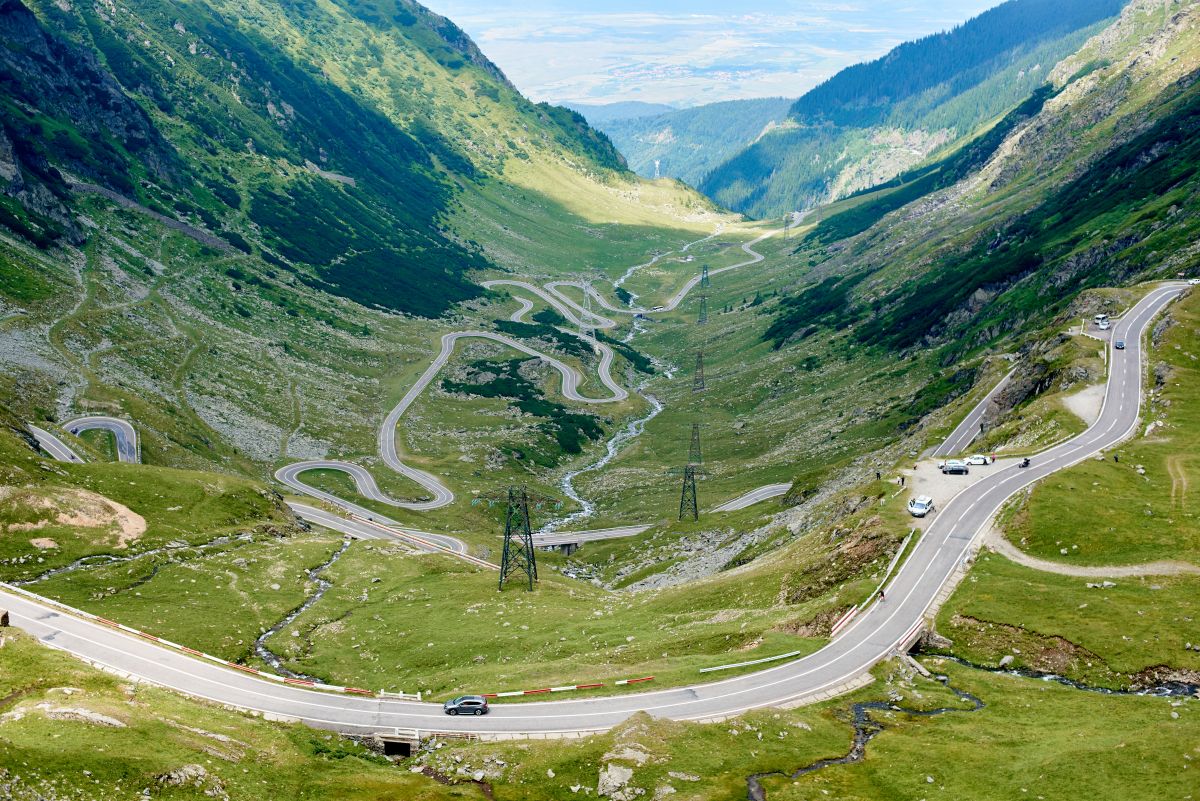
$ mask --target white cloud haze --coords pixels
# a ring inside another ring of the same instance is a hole
[[[796,97],[847,65],[878,57],[900,43],[949,28],[996,4],[997,0],[868,0],[841,2],[763,0],[753,6],[712,0],[632,2],[587,0],[425,0],[428,6],[458,23],[527,95],[538,101],[596,103],[635,100],[684,106],[730,99],[773,96]]]

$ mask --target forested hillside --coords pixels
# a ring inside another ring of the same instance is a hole
[[[827,209],[800,250],[813,270],[804,287],[782,300],[766,337],[782,348],[824,330],[841,331],[856,345],[905,353],[930,347],[942,348],[949,365],[1064,308],[1081,290],[1192,273],[1200,260],[1195,244],[1200,221],[1195,211],[1200,193],[1200,54],[1193,36],[1196,4],[1178,10],[1170,0],[1139,0],[1111,27],[1053,69],[1048,81],[994,127],[946,158]]]
[[[679,179],[695,186],[711,171],[767,133],[786,118],[793,101],[782,97],[722,102],[656,114],[610,119],[598,118],[588,114],[590,120],[607,134],[628,161],[631,169],[645,177],[660,175]]]
[[[1123,0],[1010,0],[954,29],[902,45],[876,61],[847,68],[794,102],[786,121],[748,148],[710,171],[698,186],[725,206],[761,217],[804,208],[882,183],[974,134],[1029,96],[1046,79],[1055,63],[1070,54],[1123,7]]]
[[[666,104],[650,103],[639,101],[622,101],[618,102],[598,104],[574,103],[564,104],[569,108],[583,115],[593,125],[602,130],[605,124],[620,121],[669,113],[677,109]]]
[[[379,410],[397,373],[423,360],[452,320],[486,294],[477,282],[511,268],[568,270],[581,264],[635,264],[656,248],[671,249],[709,234],[719,216],[702,196],[671,183],[650,184],[630,173],[609,141],[574,111],[527,101],[456,25],[408,0],[336,0],[327,3],[134,0],[122,4],[0,0],[0,408],[20,420],[55,424],[99,408],[137,421],[147,462],[269,477],[275,459],[374,444]]]
[[[625,165],[606,139],[572,111],[528,103],[455,25],[408,0],[256,5],[252,12],[223,0],[185,4],[140,0],[114,7],[38,2],[0,2],[3,127],[0,150],[9,166],[0,222],[46,248],[62,237],[78,243],[81,236],[71,216],[72,193],[92,185],[215,236],[212,247],[253,252],[311,286],[366,304],[433,316],[477,292],[464,273],[489,266],[476,247],[446,234],[446,220],[461,185],[501,173],[507,160],[567,156],[600,170],[622,171]]]

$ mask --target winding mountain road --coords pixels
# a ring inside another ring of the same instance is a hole
[[[82,463],[85,461],[80,456],[57,436],[49,431],[30,423],[27,427],[43,450],[56,460],[74,463]]]
[[[363,497],[401,509],[427,512],[454,503],[455,495],[436,475],[404,463],[396,446],[396,432],[401,419],[447,364],[460,339],[481,339],[496,342],[542,361],[561,374],[561,394],[570,401],[587,404],[604,404],[625,401],[630,395],[611,375],[615,354],[609,346],[579,332],[561,328],[564,332],[585,340],[600,357],[596,375],[608,394],[595,397],[579,393],[587,378],[570,365],[510,337],[491,332],[475,330],[453,332],[443,335],[439,354],[384,419],[377,434],[377,448],[385,464],[395,472],[413,481],[428,493],[428,497],[417,501],[397,500],[383,492],[366,468],[341,460],[310,460],[286,465],[275,472],[275,479],[300,493],[315,497],[357,515],[392,524],[396,522],[363,506],[307,484],[301,477],[304,472],[316,469],[340,471],[350,476]],[[580,282],[554,281],[542,287],[516,279],[499,279],[481,282],[485,288],[511,288],[530,293],[546,302],[577,328],[609,329],[618,325],[613,319],[588,311],[558,288],[563,286],[584,287]],[[597,531],[556,534],[550,545],[627,536],[643,532],[648,527],[635,525]],[[750,258],[709,272],[714,275],[756,264],[766,258],[752,248],[780,231],[771,230],[740,246]],[[701,280],[696,274],[658,311],[673,311]],[[590,286],[586,290],[607,309],[624,314],[648,313],[640,308],[618,309]],[[460,555],[468,552],[464,543],[446,535],[436,535],[439,541]],[[514,296],[521,306],[509,319],[520,322],[534,305],[525,297]],[[743,503],[729,508],[743,508],[756,500],[744,501],[749,496],[769,488],[761,488],[729,503]],[[686,251],[694,242],[682,247]]]
[[[13,623],[51,645],[118,673],[169,687],[189,695],[260,713],[273,719],[300,720],[314,726],[353,733],[385,732],[397,728],[471,733],[482,736],[550,736],[607,730],[638,711],[678,720],[715,720],[760,707],[786,705],[825,698],[862,683],[871,666],[915,640],[942,592],[948,590],[993,516],[1008,498],[1037,481],[1119,443],[1136,429],[1142,398],[1143,337],[1155,316],[1185,289],[1176,283],[1154,288],[1118,323],[1115,338],[1126,340],[1127,350],[1112,352],[1104,405],[1098,420],[1083,433],[1036,456],[1030,468],[1006,467],[967,487],[945,505],[894,576],[886,599],[870,606],[823,648],[808,656],[753,673],[716,682],[631,695],[496,706],[483,718],[447,718],[436,704],[378,698],[333,695],[266,680],[165,648],[146,640],[61,611],[14,588],[0,585],[0,602],[9,609]]]
[[[140,445],[137,433],[133,426],[127,421],[117,418],[106,416],[86,416],[69,421],[63,425],[64,429],[73,435],[77,435],[84,431],[95,430],[102,430],[110,432],[114,438],[119,462],[136,463],[140,462]]]
[[[766,500],[784,495],[792,488],[792,482],[761,486],[716,507],[711,511],[720,512],[737,511]]]

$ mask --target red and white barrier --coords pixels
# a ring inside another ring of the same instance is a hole
[[[836,621],[831,630],[830,637],[832,638],[836,636],[838,632],[842,630],[850,621],[854,619],[861,608],[856,606],[851,608]]]
[[[907,650],[911,640],[918,634],[925,624],[924,618],[916,622],[900,639],[897,643],[897,649],[902,652]]]
[[[602,682],[581,684],[525,690],[488,693],[481,694],[485,698],[499,698],[523,696],[601,688],[607,685]],[[617,680],[614,685],[622,686],[652,681],[654,676]]]

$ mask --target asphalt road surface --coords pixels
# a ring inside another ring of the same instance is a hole
[[[37,441],[41,449],[57,460],[75,463],[83,463],[84,460],[54,434],[33,424],[27,424],[27,427]]]
[[[0,604],[9,609],[13,623],[49,644],[114,671],[175,689],[190,695],[284,719],[302,720],[314,726],[358,733],[386,731],[397,726],[422,730],[528,735],[606,730],[638,711],[675,719],[703,720],[725,717],[751,709],[822,697],[860,677],[873,665],[913,641],[938,595],[970,554],[975,541],[1004,502],[1026,486],[1118,443],[1135,430],[1141,408],[1142,338],[1155,315],[1184,289],[1173,283],[1153,290],[1118,323],[1115,337],[1127,341],[1127,350],[1112,352],[1104,406],[1098,420],[1083,433],[1036,456],[1030,468],[1007,467],[966,488],[946,504],[894,576],[885,600],[872,604],[825,647],[811,655],[761,671],[716,682],[630,695],[512,705],[495,704],[490,715],[479,718],[446,717],[437,704],[319,693],[261,679],[179,653],[90,621],[66,614],[6,587],[0,588]]]
[[[766,500],[784,495],[791,489],[792,483],[788,482],[763,486],[752,490],[713,509],[712,512],[724,512],[740,510]]]
[[[574,544],[635,536],[644,532],[649,529],[651,525],[632,525],[618,527],[570,532],[557,532],[545,534],[533,534],[533,542],[535,546],[553,546]]]
[[[114,436],[119,461],[127,463],[140,463],[140,447],[136,431],[130,423],[122,419],[105,416],[88,416],[74,419],[64,424],[63,429],[74,435],[90,430],[103,430],[108,431]]]
[[[980,425],[989,404],[996,396],[1009,382],[1017,368],[1013,368],[971,411],[967,416],[954,430],[941,445],[933,451],[933,456],[948,456],[962,453],[980,433]]]

